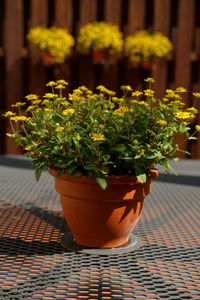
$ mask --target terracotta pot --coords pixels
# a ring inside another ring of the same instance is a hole
[[[156,64],[155,60],[151,60],[149,61],[145,61],[142,63],[142,67],[145,69],[150,69],[156,66]]]
[[[42,52],[42,60],[45,66],[50,66],[54,64],[53,60],[52,55],[47,52]]]
[[[92,54],[92,58],[94,63],[97,63],[104,64],[108,58],[108,52],[103,50],[101,51],[93,51]]]
[[[132,231],[135,227],[138,221],[143,206],[144,198],[150,191],[151,179],[155,178],[158,174],[157,170],[152,170],[151,175],[149,175],[146,183],[144,184],[139,183],[135,177],[123,176],[112,176],[108,177],[108,187],[106,190],[102,190],[97,184],[95,179],[89,179],[85,176],[78,178],[71,177],[65,174],[55,178],[55,186],[58,193],[59,191],[64,216],[73,234],[74,239],[77,244],[89,247],[102,248],[112,248],[121,246],[125,244],[129,241],[129,237]],[[56,176],[57,172],[54,170],[50,170],[51,175]]]

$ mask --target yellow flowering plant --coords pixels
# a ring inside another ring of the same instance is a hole
[[[159,32],[149,33],[148,31],[144,30],[140,30],[135,33],[135,34],[127,36],[124,43],[124,51],[126,56],[129,57],[131,63],[135,64],[139,64],[144,63],[148,61],[152,61],[156,59],[158,59],[168,54],[173,48],[173,46],[168,37]]]
[[[101,21],[103,22],[95,22],[86,24],[81,27],[77,38],[77,51],[83,54],[89,54],[93,51],[106,51],[110,54],[120,53],[123,49],[123,39],[122,34],[119,29],[118,25],[114,25],[110,23],[105,22]]]
[[[193,120],[198,112],[195,107],[185,108],[181,100],[181,94],[187,91],[181,87],[174,90],[167,89],[165,95],[162,99],[157,99],[152,88],[153,78],[146,78],[147,88],[141,91],[134,91],[131,86],[127,85],[122,86],[122,95],[118,98],[114,92],[101,85],[93,92],[84,86],[74,89],[72,93],[64,94],[67,83],[63,80],[51,81],[46,85],[50,90],[41,99],[35,94],[27,95],[24,102],[17,102],[14,106],[14,111],[8,111],[3,115],[9,119],[14,132],[8,136],[13,137],[17,144],[21,145],[26,155],[32,158],[32,163],[36,168],[36,178],[38,179],[42,170],[46,167],[57,170],[59,174],[66,173],[71,176],[87,176],[95,179],[104,190],[107,186],[106,178],[110,175],[118,176],[123,175],[136,176],[140,182],[145,182],[149,171],[158,164],[162,165],[167,172],[170,168],[168,159],[176,159],[177,151],[182,151],[176,141],[177,134],[184,133],[187,139],[195,139],[196,132],[190,133],[189,123]],[[200,98],[200,93],[194,93],[195,97]],[[196,131],[200,131],[200,125],[196,125]]]
[[[28,41],[36,48],[43,52],[43,53],[47,53],[51,56],[53,64],[54,63],[55,63],[59,64],[64,62],[66,57],[70,56],[71,52],[71,48],[73,47],[74,43],[74,38],[70,35],[66,29],[57,27],[45,28],[41,26],[36,26],[38,27],[31,28],[27,36]]]

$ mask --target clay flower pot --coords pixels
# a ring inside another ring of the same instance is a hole
[[[51,54],[47,52],[42,52],[42,60],[44,65],[46,66],[50,66],[54,64],[53,59]]]
[[[71,177],[65,174],[58,177],[56,177],[57,173],[55,170],[50,170],[50,174],[55,176],[55,186],[58,193],[59,191],[64,216],[71,230],[76,243],[83,246],[98,248],[110,248],[119,247],[128,243],[130,234],[137,224],[143,205],[144,197],[150,193],[151,180],[157,176],[158,174],[157,170],[152,170],[146,183],[139,183],[135,177],[123,176],[110,176],[108,179],[108,187],[106,190],[102,190],[97,184],[95,179],[89,179],[85,176],[78,178]]]
[[[107,62],[108,56],[108,52],[103,50],[101,51],[92,51],[92,59],[94,63],[99,64],[105,64],[106,60]]]
[[[150,69],[155,68],[156,65],[156,61],[154,60],[148,60],[150,61],[145,61],[142,63],[142,67],[145,69]]]

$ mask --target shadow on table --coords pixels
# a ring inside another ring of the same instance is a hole
[[[22,255],[28,256],[41,255],[49,255],[60,254],[65,252],[69,252],[68,250],[64,249],[61,245],[59,241],[57,242],[48,241],[50,242],[35,241],[25,241],[21,239],[17,238],[13,238],[3,237],[1,238],[0,239],[0,254],[4,254],[13,256]]]
[[[26,169],[34,169],[34,168],[31,164],[31,160],[23,158],[20,156],[2,156],[4,155],[0,156],[0,166],[11,167]]]
[[[196,176],[184,175],[177,176],[170,174],[159,174],[158,179],[157,177],[156,181],[161,182],[165,182],[175,184],[188,185],[195,186],[199,186],[200,188],[200,176]]]

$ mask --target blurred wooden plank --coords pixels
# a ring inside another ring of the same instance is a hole
[[[146,1],[144,0],[129,0],[128,13],[128,19],[127,30],[127,35],[130,34],[134,34],[136,31],[144,29],[145,23],[146,5]],[[124,82],[121,83],[124,84],[128,84],[134,87],[134,89],[141,89],[143,84],[144,75],[146,72],[140,68],[136,68],[129,65],[128,60],[125,66],[124,78]]]
[[[193,145],[191,150],[192,154],[192,158],[196,159],[200,159],[200,133],[199,131],[196,135],[197,139],[198,138],[195,142],[194,140],[194,145]],[[196,54],[198,54],[200,50],[200,28],[198,27],[196,27],[195,32],[195,48],[194,50]],[[193,98],[192,105],[196,107],[194,108],[197,108],[199,112],[196,118],[196,124],[200,125],[200,101],[193,96]],[[193,85],[193,91],[196,92],[200,92],[200,64],[197,60],[198,70],[198,74],[199,82]]]
[[[80,55],[79,58],[79,84],[81,85],[85,85],[91,89],[94,89],[96,83],[95,78],[94,67],[90,56],[84,56]],[[95,0],[92,1],[88,0],[80,0],[80,14],[79,27],[90,22],[92,22],[96,21],[97,13],[97,1]]]
[[[6,90],[6,110],[10,109],[12,104],[13,104],[22,97],[22,64],[21,53],[23,45],[23,5],[22,0],[18,0],[14,1],[10,0],[6,0],[5,3],[5,28],[4,26],[5,33],[4,37],[5,61],[5,68],[6,76],[5,80]],[[7,154],[20,154],[20,149],[10,138],[6,137],[5,150]],[[6,122],[6,132],[12,132],[8,122]]]
[[[164,34],[168,36],[169,36],[170,26],[170,17],[171,1],[169,0],[155,0],[154,3],[154,31],[162,32]],[[157,97],[161,97],[164,96],[164,92],[167,87],[167,62],[165,58],[161,58],[157,63],[156,66],[157,67],[152,69],[152,76],[155,80],[154,89],[155,87],[156,95]]]
[[[117,57],[111,57],[106,64],[103,69],[102,79],[102,85],[103,84],[107,87],[112,90],[117,91],[118,87],[119,77],[119,70]],[[118,24],[120,29],[121,17],[121,4],[122,6],[121,0],[108,0],[106,1],[105,2],[104,13],[105,17],[105,21],[110,23],[117,24]],[[99,85],[101,82],[98,82]]]
[[[72,28],[73,18],[72,20],[73,14],[73,5],[72,0],[56,0],[55,5],[55,20],[54,25],[59,27],[66,28],[70,34],[72,32]],[[55,79],[61,79],[61,78],[67,81],[68,82],[70,82],[71,76],[71,62],[69,58],[67,58],[65,62],[65,63],[55,67]]]
[[[188,0],[179,0],[178,21],[178,27],[176,32],[177,46],[176,44],[175,63],[176,66],[175,71],[175,87],[180,86],[184,86],[190,93],[191,64],[190,58],[190,54],[192,49],[193,28],[194,24],[194,18],[195,0],[186,1]],[[185,137],[181,135],[177,141],[181,144]],[[188,96],[184,95],[183,100],[188,107],[187,97]],[[187,143],[185,143],[182,148],[187,150]],[[185,154],[180,154],[180,158],[185,158]]]
[[[96,21],[97,13],[97,1],[95,0],[80,0],[80,19],[79,26],[83,26],[82,25],[87,23]]]
[[[176,38],[177,40],[177,44],[175,56],[176,61],[175,78],[175,86],[183,86],[188,89],[190,89],[190,84],[191,70],[190,66],[191,62],[190,59],[190,55],[192,48],[192,44],[194,20],[194,16],[195,0],[186,1],[188,0],[180,0],[179,6],[178,19],[178,25]]]
[[[121,21],[121,0],[106,0],[105,3],[105,12],[104,10],[105,21],[115,24],[116,24],[120,25]]]
[[[57,26],[62,27],[68,29],[69,32],[72,32],[72,26],[73,18],[72,20],[73,15],[72,6],[73,5],[72,0],[56,0],[55,5],[55,26]]]
[[[46,76],[45,68],[42,63],[41,60],[40,52],[32,47],[30,47],[30,92],[33,93],[40,95],[44,92],[44,88],[46,81]],[[48,1],[46,0],[31,0],[31,10],[30,27],[42,26],[46,27],[47,23],[48,5]]]
[[[129,11],[128,20],[128,33],[131,34],[138,30],[144,29],[145,15],[146,1],[144,0],[129,0],[129,6],[128,13]]]

